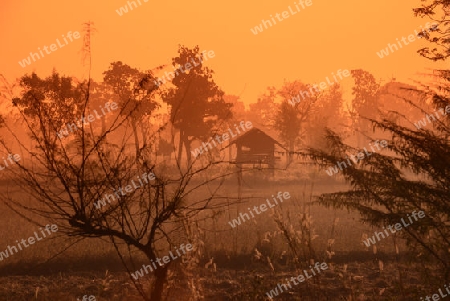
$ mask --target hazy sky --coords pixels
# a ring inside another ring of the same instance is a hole
[[[92,76],[98,81],[111,62],[120,60],[133,67],[150,69],[162,64],[170,64],[171,58],[177,54],[178,44],[183,44],[189,47],[199,45],[202,50],[213,50],[216,56],[205,64],[216,72],[215,79],[226,93],[240,95],[245,103],[253,102],[269,86],[279,87],[285,79],[290,80],[299,79],[307,83],[319,82],[339,69],[365,69],[386,81],[393,77],[406,82],[409,78],[425,79],[417,75],[431,68],[442,68],[444,63],[434,63],[419,56],[416,51],[427,43],[421,40],[415,41],[382,59],[375,54],[397,38],[411,34],[430,20],[413,17],[412,8],[419,5],[421,1],[391,0],[368,1],[354,0],[312,0],[312,5],[256,35],[249,31],[271,15],[288,10],[289,5],[294,10],[296,0],[260,1],[248,1],[244,5],[242,0],[214,1],[199,0],[193,1],[151,1],[139,0],[142,4],[119,17],[116,9],[127,4],[125,0],[93,1],[84,0],[74,1],[47,0],[39,1],[23,0],[19,1],[1,0],[0,5],[0,39],[2,43],[2,54],[0,58],[0,72],[10,80],[35,70],[41,76],[47,76],[54,67],[63,74],[76,76],[80,78],[87,75],[81,64],[81,53],[82,39],[75,40],[23,68],[18,63],[32,52],[56,42],[70,31],[79,31],[82,35],[82,22],[93,21],[97,31],[92,38],[93,59]],[[351,80],[346,78],[342,83],[348,92]]]

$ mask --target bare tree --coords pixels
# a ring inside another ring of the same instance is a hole
[[[5,122],[4,126],[20,146],[25,158],[17,163],[18,168],[13,172],[18,184],[33,202],[26,204],[12,195],[4,195],[0,197],[12,210],[36,224],[39,216],[56,223],[62,234],[86,238],[99,237],[108,237],[129,272],[133,264],[124,260],[124,251],[132,258],[132,252],[138,250],[154,263],[159,256],[160,250],[174,248],[173,233],[193,220],[197,214],[209,208],[216,208],[223,205],[219,202],[213,201],[223,179],[222,175],[200,181],[196,179],[211,166],[221,162],[208,162],[196,169],[192,165],[184,172],[178,167],[172,176],[161,174],[157,163],[139,153],[140,157],[136,158],[134,152],[127,149],[128,140],[133,138],[128,134],[129,120],[134,118],[133,112],[141,110],[141,102],[132,102],[132,110],[129,103],[124,103],[121,109],[109,110],[106,128],[96,126],[95,121],[83,124],[65,138],[56,134],[64,124],[82,116],[87,119],[86,111],[92,110],[89,97],[90,82],[75,85],[70,78],[61,77],[56,73],[46,79],[40,79],[35,73],[21,79],[22,97],[12,99],[24,122],[27,133],[33,141],[32,147],[26,147]],[[132,278],[144,300],[161,300],[171,262],[155,269],[153,283],[148,297],[140,285]],[[198,247],[187,235],[185,244],[192,243],[195,252]],[[199,190],[209,184],[216,185],[215,189],[208,188],[198,194]],[[5,141],[0,141],[1,145],[11,153],[11,149]],[[115,106],[104,104],[103,111]],[[189,197],[196,193],[195,201]],[[124,115],[125,109],[130,110]]]

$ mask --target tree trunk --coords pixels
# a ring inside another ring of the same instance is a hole
[[[185,138],[184,143],[186,152],[187,160],[187,167],[188,169],[191,165],[192,160],[191,159],[191,148],[190,146],[191,142],[186,136],[186,140]]]
[[[151,156],[151,149],[149,144],[148,143],[148,126],[147,128],[148,123],[146,119],[145,122],[143,119],[147,117],[143,117],[139,122],[140,127],[142,136],[143,145],[144,157],[146,160],[150,160],[151,159],[150,154]]]
[[[139,139],[137,129],[137,124],[136,120],[132,120],[131,123],[134,137],[136,153],[136,161],[139,157]]]
[[[183,135],[184,135],[182,130],[180,128],[179,135],[180,135],[179,140],[178,152],[177,161],[180,166],[181,166],[182,151],[183,145]]]
[[[148,136],[148,130],[147,126],[148,126],[147,120],[142,120],[138,123],[140,123],[141,130],[143,142],[143,145],[147,146]]]
[[[169,263],[165,265],[156,269],[154,273],[155,279],[155,281],[152,286],[150,296],[150,300],[153,301],[160,301],[162,300],[162,296],[164,292],[164,286],[166,282],[168,269],[170,263]]]
[[[172,150],[169,157],[169,165],[171,162],[172,155],[175,151],[175,141],[174,143],[175,137],[175,130],[173,125],[171,123],[170,131],[171,129],[171,143],[170,141],[172,148],[173,152]]]
[[[295,148],[295,140],[291,140],[290,142],[289,140],[289,150],[288,161],[288,165],[290,165],[293,161],[294,152]]]
[[[106,118],[104,117],[102,118],[101,119],[101,136],[103,136],[105,134],[106,130],[106,120],[105,120]],[[106,135],[104,139],[104,140],[106,144],[106,137],[107,139]]]

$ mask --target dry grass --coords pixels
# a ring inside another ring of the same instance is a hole
[[[359,215],[342,210],[333,210],[314,205],[308,208],[316,236],[312,246],[319,257],[326,258],[331,231],[334,240],[332,248],[335,254],[332,259],[334,267],[312,282],[299,285],[276,299],[279,300],[402,300],[401,296],[409,298],[426,295],[424,288],[437,286],[432,283],[423,283],[417,270],[424,269],[401,258],[399,265],[395,264],[393,243],[389,238],[378,243],[376,257],[361,244],[362,233],[372,234],[374,230],[358,222]],[[44,240],[0,262],[0,300],[16,301],[23,300],[75,300],[85,295],[94,295],[99,300],[141,300],[119,261],[112,246],[106,241],[98,239],[84,240],[70,247],[62,254],[47,262],[49,258],[71,245],[75,240],[55,236]],[[269,212],[262,213],[253,220],[245,222],[233,230],[227,222],[241,212],[247,212],[246,208],[263,203],[266,198],[278,191],[289,191],[292,197],[284,202],[281,209],[285,212],[298,213],[305,202],[299,185],[278,185],[273,183],[264,186],[245,188],[241,196],[253,198],[247,203],[229,206],[229,212],[216,212],[215,218],[199,222],[203,230],[202,239],[205,243],[205,255],[196,274],[204,290],[206,300],[268,300],[264,294],[286,278],[300,274],[291,266],[285,266],[273,258],[274,272],[267,264],[252,262],[252,252],[264,233],[277,231],[277,226]],[[36,229],[35,226],[21,219],[0,203],[2,232],[1,251],[19,239],[30,237]],[[171,296],[178,301],[189,300],[182,287],[174,287]],[[222,190],[222,195],[235,196],[235,184],[226,184]],[[203,268],[214,256],[217,272]],[[289,249],[286,243],[281,240],[274,243],[281,251]],[[337,189],[330,186],[319,186],[316,193]],[[398,280],[399,268],[407,275],[401,285]],[[290,224],[294,225],[299,222],[295,219],[296,214],[291,214]],[[29,202],[17,189],[13,193]],[[150,284],[151,275],[143,281],[144,285]],[[145,262],[143,258],[138,258],[136,266]],[[433,271],[426,278],[433,279]],[[401,244],[400,251],[408,250]],[[380,259],[384,264],[380,272]],[[203,216],[212,214],[208,212]]]

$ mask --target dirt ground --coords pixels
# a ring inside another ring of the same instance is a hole
[[[382,271],[379,262],[375,264],[374,260],[356,261],[345,263],[329,263],[329,269],[324,270],[321,274],[297,285],[291,284],[292,288],[273,299],[276,300],[417,300],[437,290],[438,286],[433,283],[433,268],[429,267],[430,274],[429,283],[425,283],[417,271],[418,264],[397,263],[387,258],[383,261]],[[76,272],[69,275],[61,273],[44,276],[18,276],[0,277],[0,300],[11,301],[52,301],[61,300],[74,301],[80,299],[85,295],[94,295],[98,301],[142,300],[128,275],[123,272],[104,273],[86,272]],[[199,268],[195,271],[195,277],[204,300],[221,301],[270,300],[266,293],[275,288],[277,284],[286,283],[286,279],[302,274],[301,270],[295,270],[290,267],[276,267],[275,273],[263,263],[255,262],[246,270],[219,268],[215,271],[211,269]],[[190,293],[183,281],[178,281],[168,290],[169,295],[167,300],[188,301]],[[143,288],[147,290],[151,280],[151,275],[146,279],[142,279]]]

